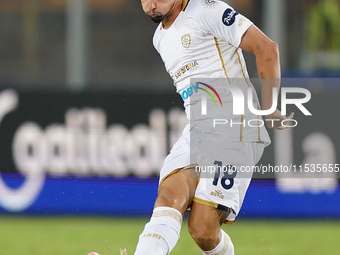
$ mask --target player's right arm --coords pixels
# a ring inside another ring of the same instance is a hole
[[[256,57],[257,67],[262,86],[262,109],[265,110],[271,109],[273,96],[276,97],[279,95],[273,95],[273,88],[277,88],[278,93],[279,91],[281,78],[281,74],[279,53],[279,49],[277,44],[271,40],[259,29],[252,24],[244,34],[241,40],[239,47],[244,50],[253,53]],[[291,113],[288,117],[281,115],[281,112],[277,109],[271,114],[263,117],[267,120],[278,120],[276,121],[267,121],[267,125],[269,128],[280,129],[280,130],[285,128],[281,126],[281,122],[286,119],[292,119],[295,113]]]

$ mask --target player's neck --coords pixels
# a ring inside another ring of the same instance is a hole
[[[179,4],[174,5],[174,8],[171,14],[167,19],[162,21],[162,25],[164,29],[167,29],[171,27],[171,26],[174,22],[178,16],[181,12],[183,7],[182,5],[183,5],[185,1],[178,0]]]

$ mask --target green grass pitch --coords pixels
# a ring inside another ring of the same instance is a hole
[[[139,235],[148,219],[114,218],[96,217],[92,218],[62,217],[13,217],[1,216],[0,221],[0,254],[7,255],[81,255],[87,255],[88,252],[95,251],[104,255],[119,255],[119,248],[128,248],[128,255],[132,255]],[[333,255],[339,253],[340,243],[339,239],[340,229],[340,221],[305,221],[239,220],[232,225],[226,225],[222,228],[230,235],[234,243],[237,255],[321,255]],[[185,221],[182,228],[181,237],[171,255],[197,255],[201,254],[189,235],[187,229],[187,222]]]

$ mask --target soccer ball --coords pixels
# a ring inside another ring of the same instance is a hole
[[[88,255],[101,255],[99,253],[95,252],[92,252],[88,253]]]

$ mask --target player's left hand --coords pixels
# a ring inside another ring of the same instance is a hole
[[[282,121],[292,120],[294,116],[294,112],[290,113],[291,114],[287,117],[281,114],[281,110],[280,112],[277,108],[272,114],[263,117],[266,119],[267,127],[271,129],[282,130],[289,128],[287,125],[283,126],[282,123]]]

